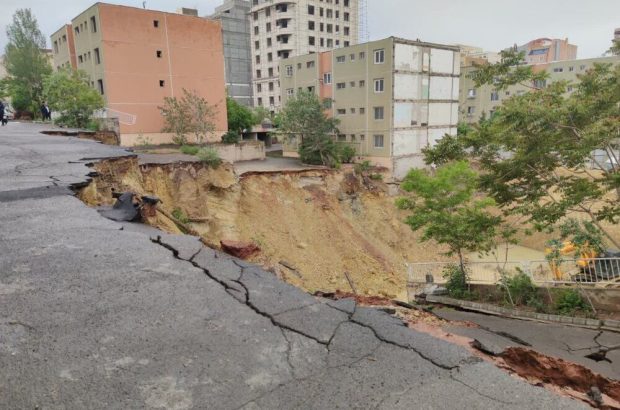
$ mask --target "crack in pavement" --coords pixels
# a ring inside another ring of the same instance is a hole
[[[482,397],[484,397],[493,401],[507,405],[511,405],[518,404],[518,402],[510,402],[504,401],[495,397],[493,397],[481,392],[472,386],[459,379],[457,379],[454,375],[452,371],[451,371],[449,376],[453,381],[457,382],[470,389]]]

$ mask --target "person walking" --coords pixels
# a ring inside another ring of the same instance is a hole
[[[51,121],[51,110],[48,105],[46,101],[44,104],[46,111],[46,120],[47,120]]]
[[[0,122],[2,125],[3,127],[6,123],[4,122],[6,121],[5,116],[5,105],[1,100],[0,102]]]

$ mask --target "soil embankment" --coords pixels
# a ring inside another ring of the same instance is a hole
[[[221,240],[254,242],[262,250],[250,260],[263,265],[290,283],[312,292],[319,291],[351,290],[352,285],[359,294],[376,295],[406,300],[406,262],[420,260],[440,260],[442,249],[432,242],[420,243],[420,236],[403,223],[405,214],[397,209],[383,182],[356,175],[353,171],[317,170],[247,174],[240,178],[228,164],[215,169],[194,163],[140,165],[136,158],[105,161],[94,165],[98,175],[79,195],[87,203],[94,206],[114,203],[113,192],[131,191],[139,195],[155,195],[163,201],[157,206],[163,210],[147,222],[169,232],[178,233],[182,230],[171,215],[176,215],[208,244],[218,247]]]

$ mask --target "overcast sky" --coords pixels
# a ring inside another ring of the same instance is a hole
[[[569,42],[578,45],[578,58],[598,57],[609,48],[614,28],[620,27],[620,0],[368,0],[368,21],[370,40],[393,36],[439,43],[458,43],[478,46],[490,51],[496,51],[515,44],[521,44],[539,37],[569,38]],[[49,35],[95,2],[92,0],[1,0],[0,11],[0,51],[3,52],[6,42],[6,26],[11,20],[13,13],[19,8],[31,8],[49,42]],[[147,8],[174,12],[180,6],[198,8],[200,15],[210,14],[223,0],[147,0]],[[142,0],[117,0],[110,3],[142,7]]]

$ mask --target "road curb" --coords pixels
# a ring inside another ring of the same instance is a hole
[[[427,295],[426,300],[427,302],[462,308],[462,309],[476,311],[488,314],[523,320],[529,320],[552,323],[556,323],[592,329],[596,329],[607,330],[620,333],[620,320],[583,318],[540,313],[507,308],[483,303],[460,300],[443,296]]]

